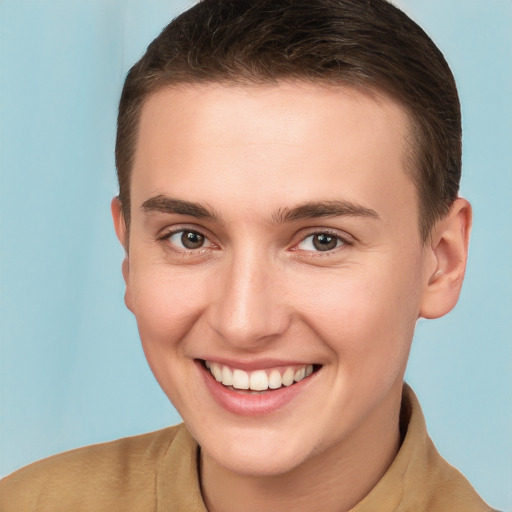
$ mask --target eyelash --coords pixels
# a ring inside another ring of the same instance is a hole
[[[168,249],[185,256],[192,256],[201,254],[213,247],[217,247],[204,232],[198,229],[185,227],[177,227],[167,231],[158,237],[158,241]],[[301,237],[299,242],[295,244],[290,250],[304,253],[308,253],[317,257],[324,257],[344,249],[345,248],[353,245],[353,241],[346,236],[342,236],[336,231],[328,229],[319,229],[311,232]],[[300,249],[298,246],[310,238],[325,235],[332,238],[336,238],[336,247],[324,251],[320,250],[316,250]],[[170,241],[171,237],[181,234],[182,236],[186,233],[194,234],[204,238],[210,245],[194,248],[177,247],[176,244]]]
[[[208,236],[200,230],[194,228],[182,227],[178,227],[165,232],[156,240],[164,245],[165,248],[183,255],[191,255],[191,256],[199,254],[215,246]],[[170,240],[173,236],[186,233],[198,235],[210,244],[205,247],[203,246],[194,249],[183,247],[177,247],[176,244],[171,242]]]
[[[353,241],[347,236],[342,236],[336,231],[328,229],[317,229],[319,230],[312,231],[305,236],[301,238],[300,242],[297,243],[292,250],[296,251],[307,252],[317,257],[322,257],[330,255],[353,245]],[[324,235],[336,239],[336,247],[324,251],[320,250],[313,250],[301,249],[297,246],[303,243],[310,238],[312,239],[316,236]]]

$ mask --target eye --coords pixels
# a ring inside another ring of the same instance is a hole
[[[323,252],[330,251],[339,247],[346,244],[344,240],[337,236],[333,234],[327,233],[316,233],[306,237],[297,245],[298,250],[311,251],[319,251]]]
[[[210,241],[202,234],[196,231],[188,230],[180,230],[165,236],[169,243],[180,249],[189,250],[193,250],[208,247],[212,245]]]

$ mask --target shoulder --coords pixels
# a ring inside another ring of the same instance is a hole
[[[483,501],[463,475],[441,457],[427,433],[425,420],[417,398],[413,391],[406,385],[404,386],[400,416],[400,430],[402,434],[402,444],[393,462],[375,488],[351,512],[393,511],[398,512],[451,512],[455,511],[474,512],[492,512],[491,508]]]
[[[468,480],[454,467],[445,460],[438,452],[427,432],[424,418],[417,398],[409,387],[405,387],[402,408],[402,413],[408,419],[407,432],[402,445],[404,460],[407,464],[408,486],[409,493],[415,497],[422,506],[416,506],[416,510],[427,510],[431,512],[442,512],[456,510],[464,510],[464,512],[492,512],[491,507],[487,505],[477,493]]]
[[[428,453],[430,458],[428,479],[431,485],[431,491],[426,510],[438,511],[457,510],[463,510],[466,512],[497,512],[486,504],[463,474],[450,464],[439,454],[431,440],[429,438],[428,443]]]
[[[101,511],[124,510],[142,510],[155,500],[155,473],[181,426],[176,426],[159,431],[106,443],[86,447],[59,454],[32,464],[17,471],[0,481],[0,508],[1,512],[49,511],[53,512],[72,510],[78,512],[89,510]]]

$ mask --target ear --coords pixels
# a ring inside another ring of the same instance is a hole
[[[123,247],[126,249],[127,234],[125,220],[123,215],[121,202],[118,196],[117,196],[112,199],[111,204],[111,212],[113,220],[115,231],[118,239]]]
[[[130,268],[127,243],[128,243],[128,236],[127,229],[121,203],[118,197],[114,197],[111,202],[111,211],[116,234],[119,241],[125,250],[125,256],[122,263],[122,273],[126,285],[125,298],[125,303],[128,309],[132,312],[131,297],[129,286],[129,274]]]
[[[458,198],[453,203],[447,215],[440,220],[433,229],[427,250],[431,252],[433,263],[429,270],[420,308],[420,317],[432,319],[441,317],[451,311],[458,301],[465,272],[472,218],[471,204],[464,199]]]

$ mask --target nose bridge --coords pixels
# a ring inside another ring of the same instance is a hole
[[[233,251],[231,258],[227,259],[224,267],[217,280],[218,286],[209,316],[210,325],[230,344],[245,348],[259,346],[262,342],[283,333],[287,329],[289,322],[288,314],[283,301],[283,290],[277,290],[280,286],[279,271],[278,265],[265,251],[255,247],[246,247],[237,251]]]

